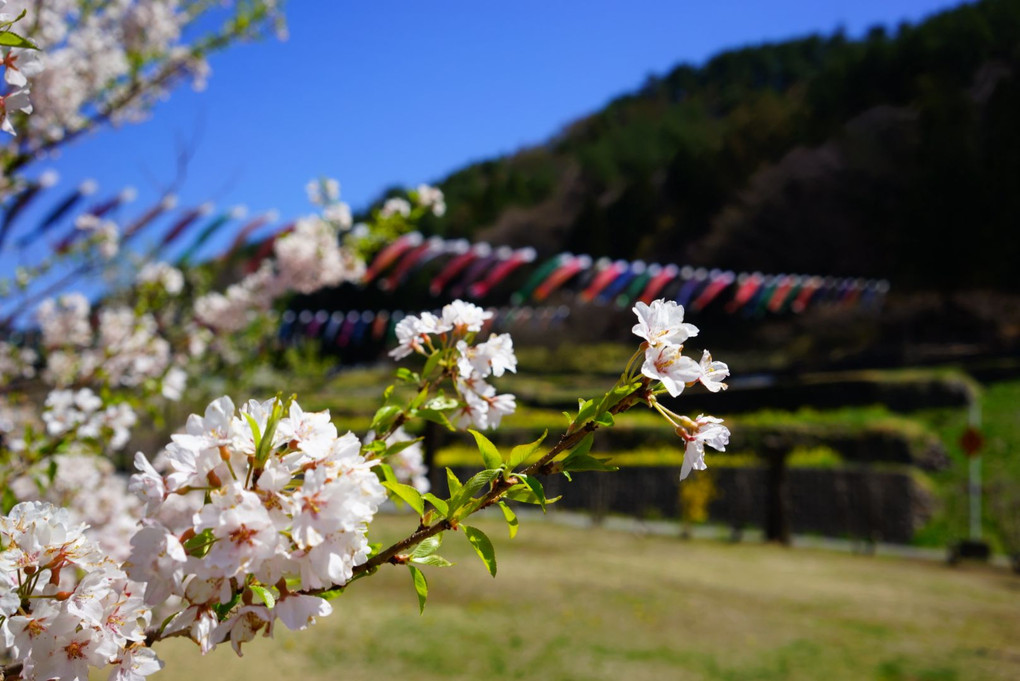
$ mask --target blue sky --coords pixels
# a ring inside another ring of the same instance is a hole
[[[632,0],[621,2],[589,0],[415,3],[289,0],[289,40],[239,45],[210,59],[213,72],[206,92],[181,88],[144,123],[95,134],[66,148],[58,159],[34,166],[33,173],[51,167],[61,172],[61,187],[69,189],[88,177],[99,181],[102,197],[130,184],[142,194],[126,217],[139,213],[174,175],[177,140],[187,140],[194,154],[180,195],[183,208],[211,200],[220,208],[245,203],[253,213],[276,208],[286,219],[310,211],[303,185],[320,174],[340,179],[343,199],[360,209],[390,185],[434,181],[466,163],[543,142],[569,122],[600,107],[614,96],[638,87],[650,73],[663,73],[679,62],[700,63],[720,50],[842,28],[855,37],[876,23],[892,27],[902,21],[915,22],[936,11],[959,4],[937,0],[722,0],[696,2]],[[14,254],[0,254],[2,270],[8,271]],[[228,234],[205,250],[218,250]]]

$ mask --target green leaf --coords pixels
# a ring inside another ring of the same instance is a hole
[[[596,405],[593,400],[585,400],[579,399],[578,401],[579,405],[578,414],[573,423],[574,427],[579,427],[592,418],[596,410]]]
[[[580,456],[587,455],[591,448],[594,440],[594,433],[588,433],[581,441],[580,443],[573,448],[567,458],[568,459],[572,456]]]
[[[506,492],[504,498],[514,501],[531,504],[540,504],[537,498],[528,486],[522,482],[521,484],[513,487]]]
[[[502,464],[502,458],[494,444],[486,437],[481,433],[473,429],[469,429],[477,444],[479,451],[482,456],[484,464],[487,469],[494,469],[499,468]]]
[[[248,587],[268,608],[272,609],[275,605],[275,599],[271,591],[262,585],[252,584]]]
[[[519,527],[519,522],[513,510],[504,502],[500,501],[498,504],[508,525],[509,535],[511,539],[515,537]]]
[[[442,353],[437,351],[431,354],[427,359],[421,374],[423,378],[428,378],[433,372],[438,365],[442,357]]]
[[[253,436],[254,445],[256,452],[260,448],[262,436],[258,423],[252,415],[246,412],[242,412],[248,423]]]
[[[164,618],[157,630],[157,639],[161,638],[163,632],[172,620],[176,617],[178,613],[174,612]]]
[[[437,424],[442,426],[451,432],[457,430],[444,412],[428,409],[419,409],[414,411],[412,415]]]
[[[38,50],[38,46],[26,38],[10,31],[0,33],[0,46],[24,48]]]
[[[448,514],[449,508],[447,502],[439,498],[432,493],[427,493],[422,497],[434,506],[441,515],[445,516]]]
[[[520,477],[534,495],[542,509],[544,513],[546,509],[546,499],[544,491],[544,488],[539,480],[533,476],[520,475]]]
[[[256,449],[255,459],[257,464],[262,464],[268,459],[277,426],[282,416],[283,406],[278,395],[274,400],[273,406],[267,421],[266,427],[259,445]]]
[[[510,500],[525,503],[539,505],[540,501],[533,491],[525,484],[522,483],[510,489],[506,494],[504,498]],[[547,505],[555,502],[559,500],[561,496],[550,498],[545,498],[545,504]]]
[[[495,578],[497,568],[493,545],[487,536],[480,530],[474,527],[464,525],[460,526],[464,531],[466,536],[476,552],[485,564],[490,574]]]
[[[422,615],[428,595],[428,583],[422,571],[413,565],[408,565],[412,577],[418,600],[420,612]]]
[[[420,383],[420,376],[415,372],[403,367],[399,367],[396,372],[396,378],[401,381],[408,383]]]
[[[384,463],[380,463],[377,467],[382,473],[382,480],[396,483],[398,482],[392,468],[389,464]]]
[[[205,556],[208,552],[214,537],[211,529],[207,528],[200,533],[192,537],[183,543],[184,550],[190,555],[196,556],[200,558]]]
[[[214,605],[213,608],[216,613],[219,620],[222,621],[226,618],[235,605],[240,601],[241,593],[239,592],[233,594],[232,598],[227,602]]]
[[[594,433],[589,433],[571,452],[567,457],[560,462],[561,469],[566,472],[595,471],[614,471],[619,469],[607,463],[608,459],[601,459],[594,457],[589,454],[594,438]]]
[[[5,487],[2,494],[2,500],[0,500],[0,508],[2,508],[2,514],[5,515],[9,514],[11,510],[18,502],[17,498],[9,487]]]
[[[417,545],[411,555],[412,558],[418,558],[428,556],[434,554],[442,544],[442,535],[441,533],[425,539]]]
[[[370,429],[379,432],[387,429],[402,410],[399,406],[387,404],[379,408],[375,414],[371,423]]]
[[[444,395],[438,395],[425,403],[425,408],[428,409],[438,411],[445,411],[457,408],[460,403],[456,400]]]
[[[451,513],[455,512],[470,502],[476,492],[480,490],[501,474],[501,469],[486,469],[476,474],[469,479],[451,499],[449,503],[449,509]]]
[[[606,427],[611,427],[615,424],[615,420],[612,414],[607,411],[602,414],[597,416],[593,419],[595,423],[601,426]]]
[[[372,442],[362,445],[362,453],[367,459],[378,458],[386,451],[387,447],[384,441],[378,440],[373,440]]]
[[[343,594],[346,587],[346,585],[333,588],[328,590],[320,593],[319,595],[323,598],[328,601],[334,600]]]
[[[410,506],[420,516],[424,515],[424,503],[420,493],[412,486],[389,480],[384,480],[382,485],[398,496],[402,500]]]
[[[612,465],[607,462],[611,459],[600,459],[589,455],[585,455],[572,461],[569,468],[570,472],[598,471],[609,472],[620,470],[617,466]]]
[[[428,387],[423,387],[417,394],[414,399],[410,402],[409,406],[412,410],[420,407],[424,402],[428,396],[430,391]]]
[[[540,438],[533,442],[515,446],[511,451],[508,461],[509,469],[512,470],[524,463],[530,457],[537,451],[548,434],[548,430],[545,430]]]
[[[448,486],[451,498],[457,494],[462,489],[462,484],[450,468],[447,467],[446,470]]]
[[[617,386],[604,396],[600,402],[598,410],[600,414],[609,410],[635,391],[640,386],[640,381],[631,381],[633,382]]]
[[[619,469],[607,463],[609,459],[602,459],[591,456],[589,453],[593,440],[593,434],[589,433],[575,449],[564,459],[559,463],[564,472],[596,471],[614,471]]]
[[[423,439],[419,437],[414,439],[405,440],[393,443],[385,448],[384,458],[392,456],[420,442]]]
[[[440,556],[436,555],[430,555],[419,558],[411,558],[411,562],[422,565],[428,565],[438,567],[451,567],[453,564]]]

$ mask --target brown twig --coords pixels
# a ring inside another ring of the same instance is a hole
[[[455,528],[455,522],[445,518],[430,525],[421,527],[410,535],[380,552],[361,565],[355,566],[353,570],[354,577],[373,570],[385,564],[393,562],[395,557],[425,540],[441,532]],[[589,421],[576,431],[561,436],[559,441],[544,455],[537,461],[519,472],[525,475],[547,475],[554,472],[553,459],[560,454],[577,446],[585,437],[599,428],[599,424]],[[497,503],[518,481],[511,475],[510,479],[501,478],[494,482],[488,492],[478,500],[481,501],[472,513]],[[618,414],[632,407],[636,402],[647,398],[648,387],[644,383],[608,411],[613,414]]]

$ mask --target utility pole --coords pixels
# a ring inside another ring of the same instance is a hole
[[[981,505],[982,490],[981,481],[981,470],[982,458],[980,452],[983,443],[983,439],[980,433],[981,421],[981,406],[979,397],[971,401],[968,418],[968,432],[977,434],[972,451],[967,451],[969,458],[969,510],[970,514],[969,533],[970,540],[974,542],[980,542],[982,538]]]
[[[968,539],[959,542],[950,548],[949,557],[950,564],[954,564],[965,558],[987,561],[990,557],[990,545],[982,539],[981,499],[982,495],[981,474],[981,459],[980,452],[984,444],[984,439],[980,430],[982,420],[980,395],[976,393],[971,398],[968,414],[968,426],[960,440],[960,446],[969,459],[968,481],[969,525]]]

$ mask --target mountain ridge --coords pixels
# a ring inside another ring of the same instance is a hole
[[[916,25],[902,25],[892,34],[878,27],[857,41],[838,33],[728,50],[697,67],[683,64],[610,101],[604,108],[566,125],[545,144],[465,166],[439,181],[451,210],[444,217],[425,220],[422,231],[449,237],[460,236],[514,246],[534,245],[542,256],[565,250],[593,255],[749,270],[889,278],[900,290],[1020,289],[1011,271],[1020,254],[1020,239],[1010,239],[1020,207],[1020,137],[1013,122],[1020,117],[1020,3],[986,0],[941,12]]]

